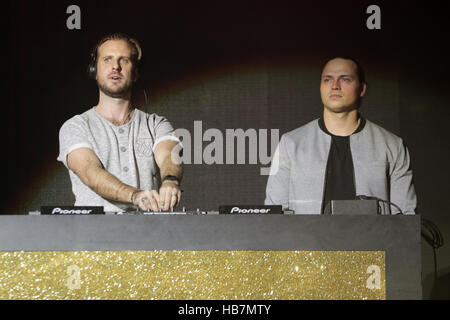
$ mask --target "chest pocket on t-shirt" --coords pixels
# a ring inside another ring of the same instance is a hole
[[[153,145],[153,139],[151,138],[137,138],[136,143],[136,153],[138,157],[145,158],[149,158],[153,157],[153,149],[152,151]]]

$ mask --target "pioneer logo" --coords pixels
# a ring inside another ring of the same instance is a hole
[[[278,206],[260,205],[262,206],[254,205],[228,205],[224,206],[219,206],[219,213],[222,214],[282,214],[282,206]]]
[[[271,209],[261,209],[257,208],[253,209],[242,209],[238,207],[233,207],[230,213],[269,213]]]
[[[75,209],[69,210],[65,210],[61,208],[54,208],[52,212],[52,214],[89,214],[93,211],[91,210],[73,210]]]
[[[93,206],[42,206],[41,209],[41,214],[46,215],[81,215],[100,214],[104,214],[104,208],[100,206],[101,207]]]

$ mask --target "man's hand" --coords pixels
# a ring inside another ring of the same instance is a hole
[[[177,205],[178,205],[181,199],[181,190],[179,187],[178,183],[179,182],[166,180],[167,181],[163,181],[162,185],[159,191],[159,207],[164,211],[168,211],[168,210],[173,208]]]
[[[166,211],[173,208],[180,203],[181,193],[179,183],[182,179],[183,174],[183,170],[180,164],[172,161],[172,153],[179,142],[170,140],[160,142],[156,147],[154,151],[156,163],[160,169],[160,174],[163,181],[159,191],[159,205],[162,210]],[[168,176],[173,176],[177,177],[178,181],[170,180],[165,180],[162,178]]]
[[[159,204],[160,197],[157,191],[155,190],[143,190],[141,191],[137,191],[137,192],[133,194],[132,200],[133,204],[139,207],[142,211],[146,211],[148,210],[155,211],[153,212],[159,211],[159,207],[158,202]]]

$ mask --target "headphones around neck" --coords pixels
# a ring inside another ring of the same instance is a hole
[[[137,40],[134,39],[122,33],[106,36],[99,41],[94,47],[90,55],[90,61],[87,72],[90,79],[96,79],[97,71],[97,66],[98,48],[104,43],[109,40],[123,40],[128,42],[132,46],[133,46],[137,53],[137,56],[134,63],[136,63],[135,70],[137,70],[141,61],[142,57],[142,50]]]

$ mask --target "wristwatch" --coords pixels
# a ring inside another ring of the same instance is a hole
[[[167,181],[165,180],[173,181],[177,181],[179,185],[180,183],[180,179],[177,177],[173,175],[169,175],[165,176],[162,180],[162,182]]]

